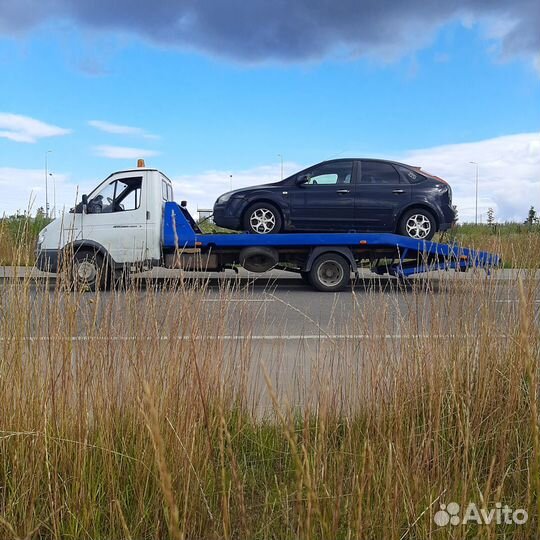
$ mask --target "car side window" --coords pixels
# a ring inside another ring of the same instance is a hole
[[[352,171],[353,165],[351,161],[346,161],[344,162],[326,163],[309,171],[309,181],[304,185],[325,185],[334,186],[342,184],[351,184],[352,178]]]
[[[390,163],[371,161],[362,161],[361,167],[361,183],[366,184],[374,184],[378,185],[385,184],[400,184],[400,176],[396,169]]]

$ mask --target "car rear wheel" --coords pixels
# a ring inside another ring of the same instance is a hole
[[[399,234],[403,235],[416,240],[431,240],[436,232],[436,222],[434,216],[428,211],[421,208],[408,210],[401,218],[398,230]]]
[[[244,229],[250,232],[258,234],[262,234],[277,233],[281,231],[282,227],[282,219],[279,211],[273,204],[261,202],[262,203],[255,203],[248,208],[244,216]]]
[[[351,268],[349,262],[341,255],[334,253],[328,253],[318,256],[310,269],[308,277],[310,284],[315,288],[324,292],[334,292],[339,291],[347,287],[350,281]]]

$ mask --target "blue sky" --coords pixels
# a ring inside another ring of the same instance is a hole
[[[268,58],[245,59],[239,55],[174,43],[159,43],[145,35],[124,29],[96,30],[85,25],[84,19],[49,18],[18,32],[0,31],[0,210],[7,213],[26,208],[32,192],[34,207],[44,204],[44,154],[50,149],[49,164],[57,185],[57,208],[74,200],[76,190],[87,191],[112,171],[133,166],[137,155],[146,158],[147,164],[161,169],[176,181],[176,197],[189,199],[193,206],[209,206],[229,186],[232,173],[234,187],[279,179],[279,153],[284,159],[286,172],[332,157],[351,155],[412,159],[432,172],[452,180],[462,219],[471,218],[473,162],[482,160],[481,211],[494,206],[498,219],[524,218],[531,203],[540,206],[540,67],[535,50],[507,53],[497,18],[452,18],[431,29],[415,26],[405,45],[381,53],[379,45],[353,52],[339,48],[315,57],[274,58],[267,50]],[[21,118],[40,121],[44,125],[27,128]],[[515,199],[517,184],[519,197],[509,205],[507,189]],[[516,176],[516,156],[520,156],[520,176]],[[26,135],[12,136],[22,129]]]

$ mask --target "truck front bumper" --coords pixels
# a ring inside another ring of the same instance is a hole
[[[38,269],[42,271],[55,273],[58,271],[59,263],[59,255],[58,250],[48,250],[36,249],[36,261],[35,265]]]

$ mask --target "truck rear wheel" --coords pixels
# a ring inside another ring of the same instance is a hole
[[[73,285],[76,290],[85,291],[90,291],[103,290],[107,289],[110,283],[109,270],[105,267],[103,258],[100,254],[89,251],[80,251],[73,254],[72,275]]]
[[[309,273],[309,281],[312,286],[318,290],[325,292],[333,292],[342,290],[348,286],[350,282],[350,276],[351,268],[349,262],[342,256],[336,253],[326,253],[319,256],[314,262]]]

